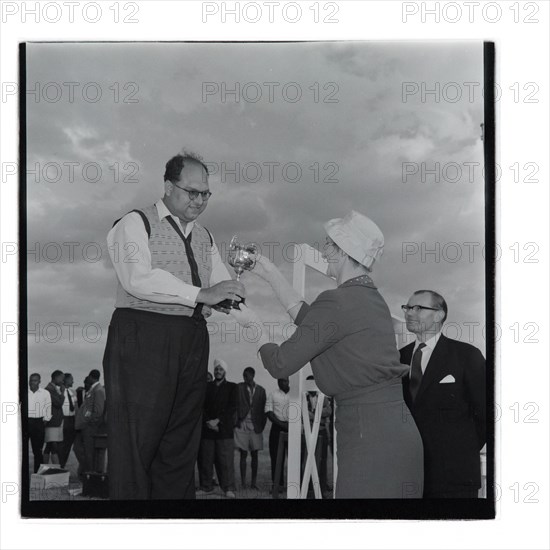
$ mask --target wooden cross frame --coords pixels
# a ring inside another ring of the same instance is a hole
[[[325,397],[311,380],[305,380],[304,368],[290,377],[289,406],[289,429],[287,475],[287,499],[307,499],[308,486],[312,478],[315,498],[322,498],[315,458],[315,452],[321,419],[323,404]],[[304,296],[306,267],[310,267],[323,274],[327,272],[328,262],[323,259],[319,251],[306,244],[295,244],[294,249],[293,287]],[[392,315],[398,348],[406,344],[408,334],[405,328],[403,319]],[[312,425],[310,422],[306,394],[311,391],[316,391],[318,397]],[[301,439],[302,425],[303,427],[307,453],[303,478],[301,480]],[[334,488],[336,487],[337,469],[337,456],[336,437],[332,436],[334,444],[333,467]]]

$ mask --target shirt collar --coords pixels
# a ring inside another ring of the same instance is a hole
[[[433,336],[424,342],[426,347],[431,348],[429,349],[433,352],[441,335],[441,331],[439,331]],[[415,341],[415,346],[413,352],[414,353],[418,347],[421,342],[418,340]]]
[[[165,217],[170,216],[175,220],[177,224],[181,227],[181,223],[178,217],[173,215],[169,210],[161,198],[155,205],[161,222]],[[188,234],[192,231],[195,223],[194,221],[187,222],[185,233]]]
[[[91,386],[90,391],[98,385],[99,385],[100,382],[98,381],[96,382]]]
[[[376,289],[376,287],[373,281],[369,275],[365,273],[365,274],[358,276],[352,278],[347,280],[340,285],[339,284],[339,288],[343,287],[352,286],[367,286]]]

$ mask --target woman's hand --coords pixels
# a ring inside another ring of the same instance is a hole
[[[275,274],[279,273],[277,268],[269,259],[259,253],[256,257],[256,262],[255,267],[250,271],[263,279],[269,282]]]
[[[265,344],[269,343],[269,339],[266,331],[262,329],[262,323],[260,319],[252,309],[241,303],[240,306],[240,310],[232,309],[230,313],[235,320],[242,326],[245,328],[253,327],[257,330],[258,337],[254,341],[259,349]]]
[[[231,309],[230,314],[240,325],[246,328],[253,325],[260,325],[261,321],[257,315],[252,309],[241,303],[240,305],[240,309]]]

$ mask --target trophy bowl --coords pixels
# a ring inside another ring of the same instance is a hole
[[[236,280],[240,280],[241,274],[245,271],[252,270],[256,263],[257,251],[257,247],[254,243],[243,244],[245,245],[239,243],[236,235],[230,240],[228,255],[228,262],[233,268],[236,274]],[[244,298],[240,301],[227,299],[217,304],[216,309],[220,308],[231,309],[240,309],[239,304],[245,302]]]

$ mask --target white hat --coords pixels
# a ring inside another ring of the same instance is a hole
[[[383,253],[384,243],[384,237],[378,226],[371,220],[367,217],[353,210],[343,218],[339,218],[333,219],[324,224],[325,231],[332,240],[348,255],[369,269],[372,267],[373,263],[381,257]]]
[[[221,366],[227,374],[228,368],[228,367],[227,363],[223,360],[219,359],[215,359],[214,362],[214,368],[217,366]]]

